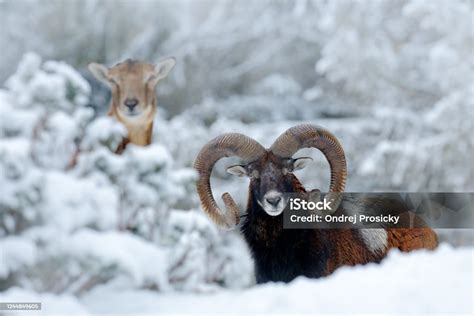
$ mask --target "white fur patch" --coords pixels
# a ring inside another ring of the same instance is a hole
[[[369,250],[374,254],[378,253],[382,253],[387,249],[388,243],[388,238],[386,230],[382,228],[374,228],[372,229],[361,229],[359,230],[361,238]]]
[[[152,109],[153,111],[153,106],[148,105],[142,112],[135,114],[131,116],[126,112],[122,112],[119,108],[117,112],[124,123],[124,124],[134,126],[134,125],[139,126],[141,126],[145,124],[154,119],[154,117],[149,118],[149,114],[150,116]]]
[[[259,201],[257,201],[267,214],[271,216],[277,216],[281,214],[284,210],[286,206],[287,202],[284,196],[279,192],[273,190],[266,193],[263,199],[264,200],[263,202]],[[267,199],[276,198],[276,197],[280,197],[281,198],[277,205],[276,206],[271,204],[266,201]]]

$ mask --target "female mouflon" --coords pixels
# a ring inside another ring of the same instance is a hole
[[[96,78],[105,83],[111,88],[112,96],[108,115],[113,117],[124,125],[128,131],[128,135],[117,148],[116,153],[122,153],[128,143],[144,146],[151,143],[153,124],[157,106],[157,100],[155,89],[158,82],[166,77],[176,63],[175,58],[171,57],[162,60],[155,65],[136,61],[129,59],[110,68],[100,64],[92,63],[89,65],[89,69]]]

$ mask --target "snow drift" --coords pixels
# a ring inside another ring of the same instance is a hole
[[[415,314],[447,313],[472,314],[474,298],[473,293],[473,262],[474,248],[453,248],[445,244],[435,251],[419,251],[407,254],[394,251],[380,264],[341,268],[329,277],[315,280],[301,277],[288,284],[278,283],[270,283],[243,290],[229,290],[206,293],[185,293],[179,292],[159,293],[147,290],[131,290],[115,291],[106,287],[96,288],[80,299],[65,295],[38,294],[15,288],[0,294],[0,301],[16,301],[23,300],[43,302],[43,313],[74,314],[163,314],[186,313],[218,314],[313,313],[381,313],[385,312]]]

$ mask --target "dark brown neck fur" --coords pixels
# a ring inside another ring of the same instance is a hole
[[[340,266],[380,261],[385,254],[375,255],[365,247],[356,230],[307,229],[283,229],[283,214],[273,217],[269,216],[260,206],[253,195],[252,184],[250,186],[247,213],[243,221],[241,230],[254,257],[257,282],[262,283],[270,281],[279,281],[288,282],[301,275],[312,278],[317,278],[329,275]],[[287,192],[307,192],[295,175],[290,173],[293,188]]]

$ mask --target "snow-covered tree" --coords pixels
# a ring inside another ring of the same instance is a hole
[[[0,128],[0,184],[2,191],[0,204],[0,289],[17,286],[32,290],[80,295],[100,285],[121,288],[148,288],[163,291],[174,289],[197,291],[219,287],[242,287],[251,283],[251,267],[243,245],[238,243],[233,235],[224,237],[196,207],[197,198],[189,199],[194,193],[195,172],[191,169],[176,167],[169,151],[163,145],[155,143],[146,147],[129,146],[123,155],[115,155],[114,150],[126,132],[124,127],[110,117],[95,117],[93,111],[85,106],[89,96],[89,85],[73,68],[62,62],[41,61],[38,55],[26,54],[17,71],[6,83],[6,89],[1,90],[2,110],[6,115],[2,117]],[[201,270],[190,274],[190,266],[202,262]],[[244,274],[236,266],[247,267]],[[227,245],[238,245],[229,250]]]

